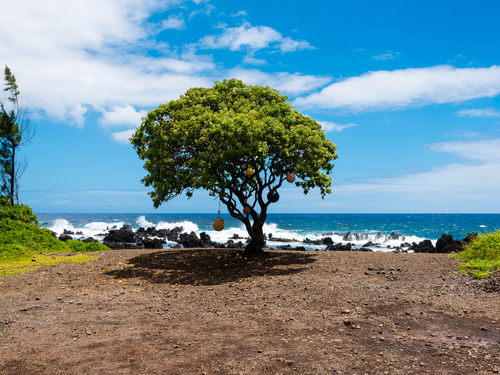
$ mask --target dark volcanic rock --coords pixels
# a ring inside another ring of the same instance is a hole
[[[439,253],[453,253],[462,251],[463,249],[462,241],[458,240],[454,240],[451,234],[445,235],[447,234],[444,234],[437,240],[436,245],[436,252]]]
[[[325,237],[321,239],[321,243],[328,246],[329,245],[333,245],[334,242],[333,241],[331,237]]]
[[[306,251],[305,247],[300,246],[296,247],[292,247],[293,246],[289,245],[290,244],[286,245],[279,246],[276,248],[280,250],[297,251]]]
[[[83,242],[88,243],[100,242],[99,241],[91,237],[89,237],[85,239],[80,240]]]
[[[103,242],[116,242],[135,243],[138,239],[135,234],[132,228],[128,225],[124,225],[124,226],[117,230],[110,230],[108,234],[104,237]]]
[[[63,229],[63,234],[69,235],[74,234],[75,234],[74,232],[66,229]]]
[[[474,240],[478,237],[477,233],[469,233],[462,241],[464,245],[468,244]]]
[[[344,245],[342,243],[338,243],[336,244],[327,246],[326,251],[351,251],[352,249],[352,244],[350,243],[348,243]]]
[[[103,242],[103,244],[114,250],[133,249],[138,249],[138,246],[135,245],[131,243],[125,243],[109,241],[110,242]]]
[[[165,242],[159,239],[145,239],[142,241],[144,248],[153,249],[162,249]]]
[[[226,245],[228,249],[231,248],[243,248],[244,246],[244,245],[241,241],[237,243],[236,244],[233,240],[229,240]]]
[[[320,245],[324,245],[324,242],[323,244],[322,239],[318,240],[312,240],[308,238],[307,238],[301,242],[308,244]],[[332,243],[333,245],[333,241],[332,239]]]
[[[397,234],[393,232],[391,232],[391,233],[388,237],[388,239],[397,240],[404,240],[405,238],[405,236],[400,234]]]
[[[199,238],[198,237],[195,232],[191,232],[190,234],[185,233],[181,233],[179,237],[179,241],[178,242],[185,248],[201,248],[205,247],[203,241]]]
[[[59,240],[65,242],[69,240],[70,240],[74,239],[70,236],[66,234],[62,234],[59,238]]]
[[[411,248],[410,246],[410,250],[412,250],[416,253],[435,253],[437,249],[433,246],[431,241],[429,240],[424,240],[419,243],[418,244],[414,242],[413,241]]]

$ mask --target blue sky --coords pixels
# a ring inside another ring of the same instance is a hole
[[[0,17],[0,63],[8,65],[17,78],[22,97],[37,128],[37,135],[23,151],[30,164],[21,181],[20,201],[31,206],[35,212],[127,212],[134,213],[171,212],[176,213],[217,212],[217,203],[201,190],[190,200],[181,196],[155,210],[140,180],[146,174],[128,139],[146,112],[177,97],[193,86],[211,87],[216,79],[239,78],[246,83],[272,86],[288,96],[296,109],[322,123],[327,137],[337,145],[339,154],[333,174],[333,193],[322,200],[317,191],[305,196],[291,184],[281,190],[281,199],[270,210],[276,212],[376,213],[500,213],[500,51],[498,47],[500,1],[306,1],[150,0],[144,1],[50,0],[42,1],[3,1]]]

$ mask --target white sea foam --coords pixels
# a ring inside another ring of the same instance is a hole
[[[152,227],[156,226],[152,223],[146,220],[146,218],[143,214],[143,216],[139,216],[136,221],[136,224],[138,224],[140,228],[141,227],[147,228],[148,227]]]
[[[380,234],[375,230],[371,230],[361,233],[353,233],[347,236],[343,234],[331,234],[327,235],[318,233],[283,229],[276,223],[264,224],[263,232],[268,236],[272,233],[272,238],[266,242],[268,247],[276,247],[289,244],[293,247],[302,246],[309,250],[322,250],[327,246],[309,244],[307,240],[316,241],[328,236],[336,243],[349,243],[358,248],[370,241],[377,246],[369,247],[375,251],[391,251],[395,247],[400,247],[404,243],[418,243],[426,239],[415,236],[405,236],[395,239],[388,235]],[[91,222],[81,227],[76,227],[65,219],[56,219],[48,228],[60,235],[66,229],[75,232],[82,232],[84,235],[71,235],[75,238],[92,237],[102,241],[103,236],[97,236],[111,229],[119,229],[126,223],[117,221],[109,222]],[[134,227],[154,227],[158,229],[172,229],[176,227],[182,227],[184,232],[194,232],[199,236],[202,231],[196,223],[187,220],[170,222],[162,221],[156,224],[147,220],[146,215],[137,216]],[[224,243],[233,238],[234,234],[238,236],[237,242],[241,241],[245,243],[249,235],[244,224],[238,225],[233,221],[223,231],[203,230],[210,235],[212,242]],[[166,246],[172,246],[176,243],[169,242]],[[272,241],[276,238],[282,239],[285,241]],[[430,241],[435,245],[437,240]]]
[[[84,227],[76,227],[69,222],[68,220],[64,219],[56,219],[52,225],[47,228],[53,231],[59,235],[63,234],[65,229],[74,233],[79,232],[83,233],[83,235],[70,235],[75,238],[88,237],[99,237],[98,234],[101,234],[114,227],[119,228],[123,226],[125,222],[115,222],[111,223],[99,222],[92,222],[84,225]]]
[[[65,228],[66,229],[72,231],[73,231],[77,230],[71,224],[68,220],[62,219],[56,219],[52,225],[47,228],[54,232],[58,234],[62,234]]]
[[[125,223],[123,222],[115,222],[111,223],[99,222],[92,222],[90,223],[85,225],[84,229],[77,229],[82,232],[83,232],[85,236],[90,236],[94,237],[105,232],[114,227],[118,228],[117,229],[122,227]]]
[[[199,229],[198,225],[192,222],[188,221],[184,221],[180,222],[175,222],[171,223],[167,222],[160,222],[156,225],[156,229],[172,229],[176,227],[182,227],[184,232],[190,233],[192,231],[199,234]]]

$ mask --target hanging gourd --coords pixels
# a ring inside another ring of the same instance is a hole
[[[215,219],[213,225],[213,229],[217,231],[221,231],[223,230],[225,226],[224,221],[220,216],[220,196],[219,199],[219,203],[218,218]]]
[[[243,212],[245,215],[249,215],[251,211],[250,207],[249,206],[245,206],[243,210]]]
[[[267,194],[267,198],[270,202],[274,203],[278,201],[279,199],[279,194],[276,190],[272,190]]]
[[[213,229],[217,231],[221,231],[223,230],[225,226],[224,221],[222,218],[219,217],[215,219],[213,225]]]
[[[246,171],[246,173],[248,176],[252,176],[254,173],[254,171],[252,167],[248,167]]]
[[[296,178],[294,174],[293,173],[289,173],[286,178],[287,182],[292,183],[294,182]]]

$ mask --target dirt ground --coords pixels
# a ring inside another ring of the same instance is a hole
[[[65,264],[40,268],[30,273],[0,279],[0,374],[362,374],[500,374],[500,302],[498,273],[489,281],[476,281],[457,272],[457,260],[442,254],[377,253],[357,252],[268,252],[262,257],[245,259],[237,251],[208,249],[172,250],[132,250],[101,252],[99,260],[81,264]]]

